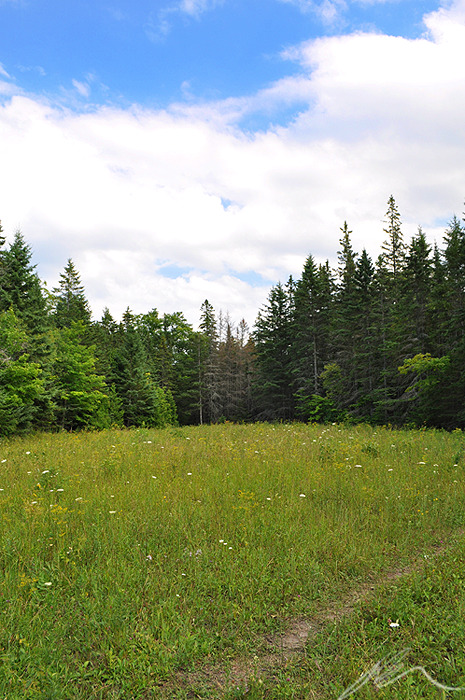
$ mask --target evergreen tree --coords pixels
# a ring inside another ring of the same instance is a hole
[[[149,364],[140,327],[141,319],[136,317],[127,308],[119,329],[119,341],[117,350],[115,354],[113,375],[115,387],[122,404],[124,423],[127,427],[134,426],[163,427],[176,421],[175,412],[175,407],[170,390],[159,386],[149,370]]]
[[[465,333],[465,229],[457,218],[453,217],[445,233],[444,239],[445,247],[444,251],[445,271],[447,283],[447,293],[449,318],[447,330],[448,344],[454,346],[461,343]]]
[[[309,256],[305,263],[301,279],[296,283],[292,332],[292,358],[291,362],[297,414],[302,419],[317,418],[323,403],[314,397],[323,395],[322,373],[325,365],[329,360],[330,350],[334,283],[328,264],[317,267],[312,256]]]
[[[425,353],[431,350],[429,338],[431,327],[434,320],[430,319],[429,312],[431,297],[431,282],[432,270],[431,247],[427,242],[425,235],[419,227],[417,235],[413,237],[407,253],[404,275],[404,288],[402,292],[402,316],[404,320],[405,346],[407,354],[411,356],[420,353]]]
[[[0,253],[0,310],[7,311],[12,309],[27,335],[27,353],[30,362],[38,364],[41,370],[41,379],[43,383],[43,390],[35,396],[34,427],[42,429],[49,428],[53,423],[53,413],[54,401],[52,381],[52,364],[54,352],[54,341],[49,320],[46,301],[42,291],[42,286],[32,261],[32,252],[22,234],[18,229],[8,249]],[[0,240],[4,241],[3,235]]]
[[[185,424],[197,423],[199,419],[199,391],[198,358],[199,334],[195,333],[182,314],[178,312],[173,314],[164,314],[162,319],[161,336],[161,343],[159,351],[159,360],[161,368],[161,386],[170,392],[176,406],[176,415],[180,423]]]
[[[357,395],[352,408],[354,415],[358,418],[371,420],[373,415],[374,391],[377,379],[377,366],[376,361],[379,338],[374,308],[377,291],[375,280],[375,269],[371,259],[364,248],[357,262],[354,277],[354,294],[353,298],[354,308],[354,342],[356,349],[354,360],[354,367]]]
[[[46,311],[46,304],[42,291],[40,281],[35,271],[36,266],[31,263],[32,253],[31,248],[25,241],[22,233],[18,230],[15,234],[14,239],[7,251],[3,251],[2,257],[1,296],[1,310],[5,311],[12,307],[16,315],[20,319],[28,333],[33,337],[32,343],[34,346],[34,337],[37,338],[45,333],[49,326]],[[40,354],[39,347],[37,353]]]
[[[27,351],[28,342],[27,333],[11,307],[8,311],[0,312],[0,435],[8,435],[29,430],[33,426],[37,410],[37,401],[44,391],[44,383],[41,376],[42,372],[38,364],[30,361]]]
[[[217,422],[222,414],[218,384],[219,380],[218,351],[219,342],[217,324],[214,309],[207,299],[201,306],[200,324],[199,322],[200,340],[198,352],[199,384],[199,411],[200,423],[207,422]]]
[[[70,327],[73,322],[81,322],[86,326],[90,325],[91,313],[90,308],[78,273],[72,260],[68,259],[67,265],[65,266],[64,271],[60,276],[59,286],[53,290],[55,296],[54,313],[55,322],[58,328]]]
[[[56,392],[56,412],[59,425],[62,429],[69,430],[94,427],[99,428],[106,427],[108,421],[101,411],[107,399],[104,377],[96,373],[96,360],[93,347],[87,346],[84,341],[85,327],[82,321],[74,322],[69,326],[56,331],[56,357],[54,365]]]
[[[449,291],[445,265],[441,258],[441,253],[435,243],[433,251],[431,278],[430,300],[428,306],[428,316],[430,320],[429,335],[429,341],[433,354],[442,355],[449,351],[450,345],[448,332],[450,319]]]
[[[386,213],[387,220],[386,221],[387,226],[384,230],[388,238],[383,244],[381,257],[383,266],[388,272],[392,280],[392,285],[397,291],[400,273],[402,272],[405,262],[405,246],[401,229],[401,221],[400,214],[393,196],[391,195],[388,201],[388,209]]]
[[[338,285],[335,300],[335,309],[333,327],[333,355],[337,368],[339,394],[336,399],[336,384],[332,388],[332,398],[339,409],[344,410],[356,403],[359,397],[358,376],[356,357],[358,349],[357,344],[357,336],[355,332],[358,316],[358,300],[356,296],[356,261],[357,255],[353,249],[350,236],[352,232],[348,230],[347,222],[344,222],[338,255]],[[326,369],[325,376],[326,386],[328,386],[328,380],[331,375]]]
[[[255,346],[256,374],[254,380],[255,400],[258,419],[292,419],[294,415],[294,379],[292,371],[293,359],[292,355],[294,304],[293,283],[291,279],[286,288],[280,283],[271,289],[267,303],[258,315],[253,336]]]
[[[404,276],[406,260],[406,249],[403,239],[400,216],[394,199],[391,195],[388,202],[387,219],[387,228],[383,230],[389,235],[382,247],[382,252],[378,259],[375,280],[377,291],[374,311],[378,330],[378,357],[379,377],[374,395],[374,419],[378,422],[402,422],[404,407],[401,402],[406,386],[406,382],[396,369],[401,365],[408,353],[408,345],[403,331],[404,321],[402,314],[401,296],[404,285]]]

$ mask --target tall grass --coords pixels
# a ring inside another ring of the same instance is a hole
[[[177,670],[188,672],[207,660],[226,659],[245,653],[259,653],[262,635],[279,631],[292,616],[311,616],[315,609],[369,576],[406,563],[423,548],[440,543],[465,523],[462,432],[400,431],[359,427],[255,424],[246,426],[226,425],[188,428],[46,435],[0,443],[0,698],[155,698]]]

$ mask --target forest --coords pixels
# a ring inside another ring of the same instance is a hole
[[[95,322],[74,262],[69,258],[56,288],[50,291],[37,275],[31,248],[19,230],[8,247],[0,225],[0,434],[5,436],[34,431],[101,429],[113,426],[142,427],[245,421],[365,422],[395,426],[465,428],[465,229],[463,221],[454,216],[445,231],[441,247],[430,245],[420,227],[409,243],[403,241],[401,218],[394,196],[389,197],[385,219],[385,240],[375,261],[365,251],[354,252],[347,222],[342,225],[337,270],[308,256],[300,277],[273,286],[251,330],[243,320],[236,327],[225,313],[217,312],[207,300],[200,306],[198,331],[179,312],[160,315],[156,309],[137,315],[127,309],[119,323],[106,308],[100,320]]]

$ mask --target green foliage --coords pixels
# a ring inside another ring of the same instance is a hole
[[[98,427],[102,420],[100,410],[107,398],[104,378],[95,372],[96,360],[93,347],[89,347],[84,343],[85,325],[80,321],[72,323],[70,327],[64,327],[56,332],[56,356],[54,364],[54,376],[56,392],[56,413],[59,426],[64,429],[69,430],[84,428]]]
[[[407,358],[398,369],[401,374],[405,375],[409,373],[414,374],[414,379],[406,391],[408,400],[414,402],[415,407],[412,413],[418,424],[434,425],[437,421],[438,415],[438,409],[444,403],[444,387],[451,362],[450,356],[433,357],[428,353],[420,353],[411,358]]]
[[[332,401],[329,397],[325,397],[318,395],[312,395],[307,401],[305,405],[301,407],[301,418],[309,422],[326,423],[342,420],[344,416],[334,405]]]
[[[85,325],[90,324],[91,313],[79,275],[74,265],[73,261],[69,259],[63,273],[60,276],[59,286],[53,290],[54,296],[54,319],[56,324],[59,328],[70,327],[73,322],[81,322]]]
[[[255,378],[255,399],[258,417],[262,419],[291,419],[294,415],[294,400],[292,366],[293,362],[292,350],[293,330],[294,295],[294,284],[291,278],[286,288],[281,283],[272,288],[268,298],[268,302],[258,315],[253,336],[255,347],[254,352],[257,364],[257,372]]]
[[[30,362],[27,352],[28,339],[27,334],[12,309],[0,313],[0,434],[5,435],[26,431],[31,428],[35,415],[35,403],[44,391],[44,386],[40,366],[36,363]]]

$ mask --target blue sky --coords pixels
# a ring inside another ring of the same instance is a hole
[[[134,311],[183,311],[194,324],[203,299],[251,324],[272,283],[300,274],[306,255],[335,261],[341,225],[347,219],[358,251],[364,246],[375,256],[383,239],[383,218],[390,193],[398,200],[407,241],[420,224],[432,239],[441,239],[444,223],[455,213],[460,216],[465,193],[463,109],[465,100],[465,1],[356,0],[118,0],[0,0],[0,218],[8,236],[19,226],[33,248],[39,273],[52,287],[70,256],[79,269],[96,318],[107,305],[117,318],[128,304]]]
[[[424,32],[423,14],[436,8],[437,2],[410,0],[350,4],[346,9],[343,3],[325,3],[335,7],[335,17],[325,21],[315,5],[277,0],[231,0],[187,3],[140,0],[136,2],[127,1],[73,0],[65,3],[61,0],[4,0],[0,4],[0,44],[3,65],[25,89],[58,96],[62,90],[71,90],[74,81],[92,86],[92,101],[127,104],[135,102],[149,107],[163,107],[190,94],[192,99],[221,99],[250,93],[297,70],[280,57],[284,49],[314,37],[369,29],[413,38]]]

